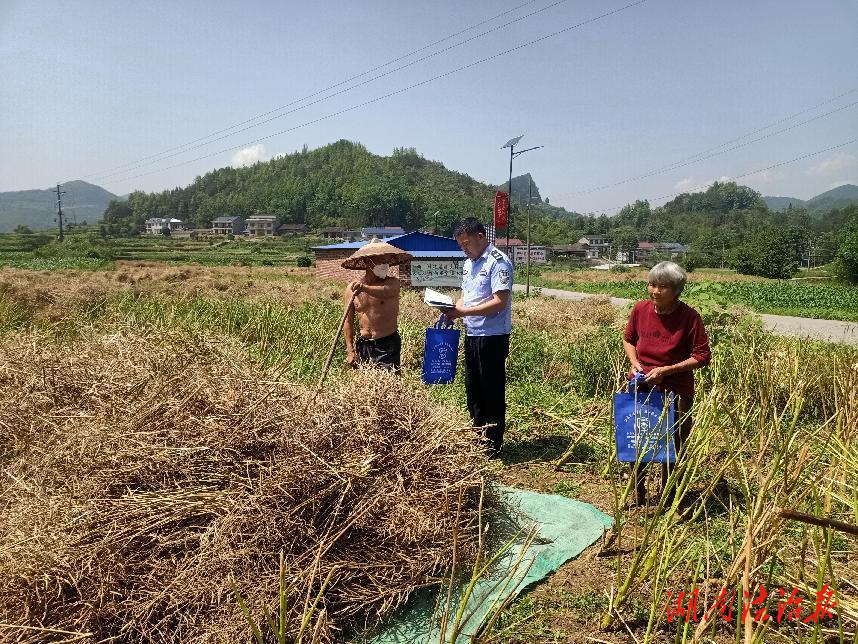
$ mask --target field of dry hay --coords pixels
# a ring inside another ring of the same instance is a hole
[[[858,611],[858,552],[854,536],[782,517],[784,507],[819,518],[857,523],[858,350],[770,336],[746,320],[725,314],[706,320],[714,348],[713,364],[698,375],[699,390],[687,458],[673,473],[681,492],[670,502],[652,476],[650,508],[626,509],[631,479],[613,457],[610,400],[626,369],[619,334],[625,315],[597,297],[581,303],[515,297],[508,377],[508,435],[502,462],[494,461],[488,474],[506,483],[587,501],[614,517],[616,527],[598,544],[512,606],[483,639],[494,642],[690,642],[700,624],[666,620],[667,593],[700,591],[700,605],[711,605],[722,586],[756,595],[759,587],[797,589],[809,607],[824,583],[836,590],[838,606],[830,620],[815,624],[751,624],[711,622],[698,641],[823,642],[853,639]],[[247,403],[238,390],[261,399],[272,382],[306,398],[306,383],[315,382],[341,313],[341,285],[315,280],[307,270],[127,266],[105,273],[0,271],[0,341],[10,364],[29,364],[28,377],[41,409],[29,425],[17,410],[22,385],[8,365],[2,405],[4,426],[59,437],[55,428],[85,428],[100,446],[120,435],[101,436],[97,418],[115,418],[129,447],[172,455],[174,444],[156,432],[159,425],[193,427],[189,444],[220,448],[216,436],[252,450],[228,429],[247,421],[230,405]],[[198,595],[145,585],[146,596],[136,595],[106,576],[104,592],[88,574],[103,560],[75,559],[62,549],[63,556],[45,563],[65,573],[47,595],[41,585],[29,619],[46,620],[45,607],[66,603],[69,578],[93,590],[84,603],[99,606],[103,596],[116,603],[96,617],[143,624],[166,603],[184,629],[212,620],[248,637],[249,629],[221,575],[215,602],[195,617]],[[86,526],[86,548],[95,548],[102,527],[123,532],[109,522],[131,485],[105,489],[114,467],[121,476],[146,468],[147,458],[131,464],[96,450],[97,468],[79,458],[90,449],[77,430],[64,432],[79,442],[45,452],[38,441],[18,441],[9,458],[33,458],[28,477],[3,478],[6,488],[44,494],[47,509],[51,491],[82,504],[76,488],[50,471],[88,467],[106,509],[74,514],[72,527]],[[457,429],[465,426],[463,382],[425,390],[419,382],[424,330],[436,316],[410,291],[402,301],[403,375],[394,384]],[[155,378],[156,389],[119,382],[108,396],[94,394],[118,372],[138,384],[164,353],[195,356],[198,346],[227,360],[184,368],[181,360]],[[331,639],[380,613],[325,606],[309,620]],[[25,569],[24,561],[45,562],[43,554],[24,540],[31,531],[23,522],[16,541],[0,544],[6,563]],[[159,482],[168,482],[205,452],[153,460],[149,466]],[[284,413],[280,426],[313,424],[283,393],[271,414]],[[178,412],[200,386],[213,413],[186,418]],[[276,552],[256,567],[266,593],[279,584]],[[157,524],[151,505],[129,506],[129,526]],[[337,392],[351,381],[351,372],[339,366],[329,378]],[[253,476],[232,472],[239,487],[228,493],[246,494]],[[78,355],[89,370],[67,379],[71,357]],[[302,609],[324,581],[317,576],[308,594],[288,606]],[[175,566],[170,537],[158,532],[152,548],[163,546]],[[169,642],[174,622],[159,622],[154,637]],[[221,379],[234,368],[242,374],[235,378],[223,400]],[[92,628],[69,600],[69,622]],[[15,632],[20,640],[51,641],[53,635]],[[267,599],[241,587],[255,611]],[[360,481],[360,464],[354,462],[343,478]],[[317,461],[319,475],[332,484],[340,482]],[[288,444],[263,441],[262,455]],[[777,594],[769,595],[769,613],[777,614]],[[128,639],[152,625],[122,631]],[[194,426],[202,417],[212,428],[201,432]],[[36,533],[51,546],[50,529]],[[116,351],[133,346],[122,363]],[[59,548],[82,537],[60,538]],[[64,399],[64,387],[80,410]],[[308,453],[301,466],[315,467]],[[187,514],[198,512],[188,500]],[[19,580],[37,579],[30,571]]]
[[[466,565],[474,558],[479,537],[476,518],[486,462],[462,413],[433,403],[425,393],[386,373],[360,371],[314,397],[312,388],[258,368],[234,342],[210,342],[199,336],[171,333],[153,335],[128,332],[86,337],[71,348],[35,332],[5,338],[0,347],[0,544],[0,639],[15,642],[45,642],[86,637],[87,641],[164,642],[245,642],[251,632],[235,594],[239,592],[258,624],[278,605],[281,573],[286,583],[287,637],[294,638],[304,628],[305,641],[329,642],[382,621],[415,589],[434,583],[454,554],[453,533],[457,534],[456,556]]]

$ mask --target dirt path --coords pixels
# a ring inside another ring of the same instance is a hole
[[[833,320],[826,320],[765,314],[757,314],[762,320],[764,328],[778,335],[804,337],[819,340],[844,343],[858,346],[858,323]],[[591,294],[548,288],[541,288],[542,295],[567,300],[580,301],[595,294]],[[628,306],[633,300],[622,298],[610,297],[611,303],[618,307]],[[516,292],[524,292],[524,285],[517,284],[513,286]]]

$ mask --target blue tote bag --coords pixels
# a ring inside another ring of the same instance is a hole
[[[630,382],[628,391],[615,393],[613,404],[614,424],[618,458],[619,462],[664,463],[676,463],[675,439],[676,425],[676,406],[673,394],[659,392],[644,383],[644,374],[638,372]]]
[[[449,384],[454,381],[458,358],[460,330],[442,327],[443,315],[434,326],[426,329],[425,347],[422,374],[422,380],[424,384]]]

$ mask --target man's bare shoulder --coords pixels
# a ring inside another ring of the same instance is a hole
[[[386,277],[384,282],[385,286],[390,288],[394,288],[399,291],[402,287],[402,283],[400,279],[396,277]]]

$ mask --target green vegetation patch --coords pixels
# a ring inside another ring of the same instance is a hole
[[[757,312],[823,319],[858,321],[858,288],[831,282],[809,281],[732,281],[692,283],[686,289],[684,299],[693,306],[698,300],[727,307],[742,306]],[[646,281],[575,282],[573,273],[572,279],[560,281],[537,278],[540,286],[639,300],[646,298]]]

